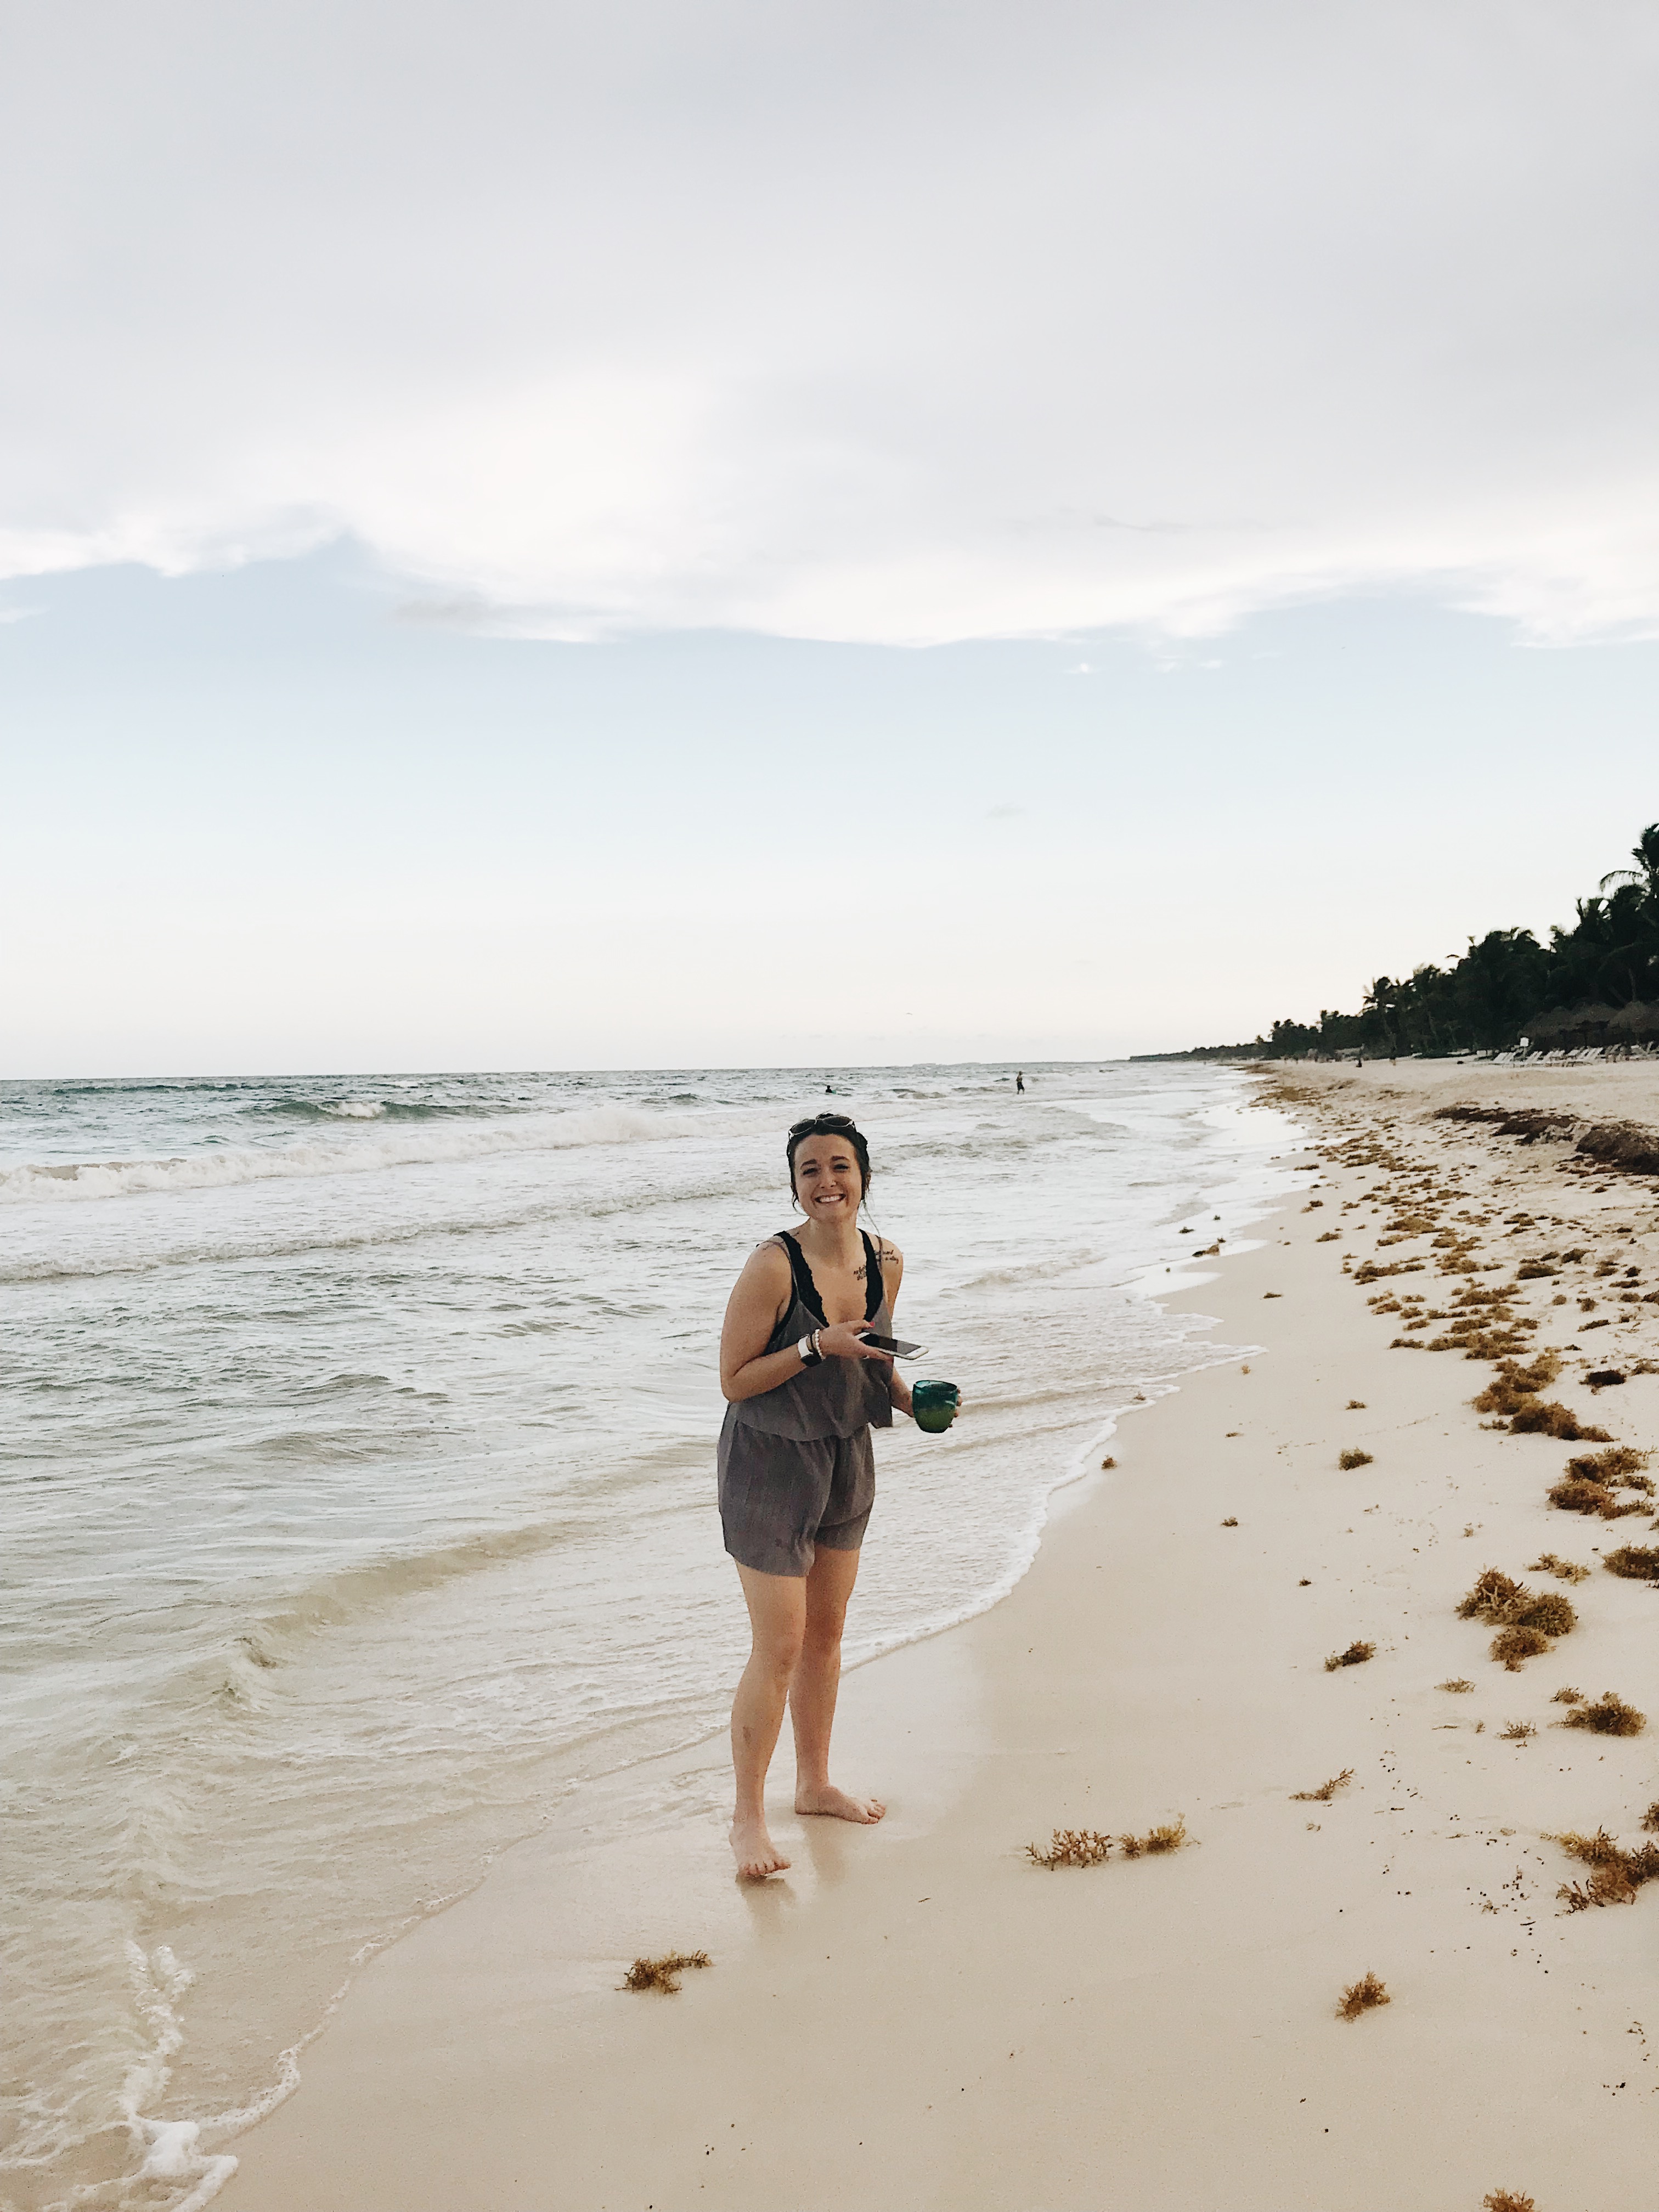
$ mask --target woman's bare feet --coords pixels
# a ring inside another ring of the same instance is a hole
[[[880,1800],[854,1797],[833,1785],[827,1784],[815,1787],[798,1786],[794,1808],[799,1815],[825,1815],[862,1824],[874,1824],[884,1816],[886,1808]]]
[[[792,1863],[780,1853],[772,1842],[763,1820],[753,1819],[734,1819],[728,1833],[740,1877],[759,1881],[787,1869]]]

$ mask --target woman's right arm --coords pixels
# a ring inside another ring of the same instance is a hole
[[[775,1389],[801,1371],[803,1364],[796,1344],[769,1354],[765,1349],[793,1295],[790,1263],[778,1245],[769,1243],[758,1248],[748,1261],[731,1296],[722,1330],[720,1358],[720,1386],[728,1402],[740,1402]],[[843,1323],[825,1328],[817,1333],[820,1350],[823,1357],[884,1358],[863,1343],[856,1332],[862,1324]]]

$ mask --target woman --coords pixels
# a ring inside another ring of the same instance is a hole
[[[733,1703],[732,1731],[737,1802],[730,1837],[740,1875],[758,1881],[789,1866],[766,1830],[763,1784],[787,1702],[796,1741],[796,1812],[873,1823],[886,1809],[878,1801],[851,1796],[831,1784],[827,1762],[839,1680],[842,1629],[875,1491],[870,1428],[890,1426],[893,1406],[910,1413],[910,1390],[887,1358],[862,1340],[861,1330],[890,1336],[903,1262],[897,1249],[860,1231],[858,1216],[872,1174],[866,1140],[847,1115],[826,1112],[793,1126],[786,1146],[793,1194],[805,1218],[795,1231],[778,1231],[751,1255],[732,1294],[720,1340],[720,1384],[728,1405],[719,1446],[720,1503],[726,1549],[736,1561],[750,1618],[753,1646]]]

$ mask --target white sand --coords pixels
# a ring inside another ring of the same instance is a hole
[[[1543,1548],[1590,1564],[1616,1542],[1657,1540],[1644,1517],[1607,1524],[1546,1508],[1569,1446],[1483,1431],[1468,1403],[1489,1367],[1387,1349],[1395,1327],[1340,1270],[1371,1254],[1386,1211],[1339,1205],[1388,1179],[1374,1168],[1322,1174],[1319,1211],[1297,1212],[1182,1302],[1220,1317],[1215,1340],[1249,1347],[1120,1428],[1115,1471],[1069,1494],[1029,1576],[991,1614],[848,1676],[838,1732],[842,1779],[888,1797],[890,1819],[871,1831],[791,1818],[787,1750],[774,1773],[775,1833],[796,1862],[786,1881],[740,1890],[724,1847],[722,1745],[615,1785],[641,1808],[623,1848],[552,1836],[507,1853],[479,1891],[376,1960],[305,2060],[301,2091],[243,2142],[228,2212],[544,2212],[547,2207],[913,2208],[1473,2208],[1499,2185],[1535,2196],[1540,2211],[1639,2212],[1659,2197],[1659,1885],[1629,1906],[1564,1915],[1557,1887],[1581,1873],[1548,1835],[1604,1824],[1629,1844],[1659,1784],[1659,1591],[1599,1571],[1571,1591],[1581,1627],[1520,1674],[1504,1673],[1455,1601],[1486,1565],[1520,1575]],[[1299,1075],[1305,1088],[1411,1156],[1468,1161],[1500,1208],[1480,1238],[1486,1261],[1577,1242],[1595,1247],[1571,1279],[1529,1285],[1540,1337],[1626,1364],[1659,1343],[1659,1305],[1597,1306],[1637,1318],[1575,1338],[1578,1307],[1551,1308],[1606,1251],[1659,1283],[1655,1185],[1612,1177],[1606,1194],[1556,1169],[1561,1146],[1525,1147],[1425,1119],[1445,1097],[1493,1098],[1659,1121],[1655,1072],[1387,1068]],[[1058,1825],[1139,1830],[1183,1814],[1196,1846],[1170,1857],[1046,1873],[1023,1855]],[[1589,1398],[1572,1354],[1553,1393],[1634,1443],[1656,1438],[1659,1375]],[[1655,1718],[1633,1741],[1550,1729],[1562,1684],[1618,1691]],[[672,1998],[616,1991],[635,1952],[706,1947],[716,1962]],[[1351,2025],[1334,2018],[1341,1987],[1372,1970],[1394,2001]],[[1372,1662],[1328,1674],[1323,1659],[1357,1637],[1376,1644]],[[1354,1780],[1328,1805],[1291,1799],[1347,1767]],[[1343,1445],[1370,1450],[1373,1465],[1339,1473]],[[1539,1725],[1530,1744],[1498,1740],[1511,1719]],[[1506,1235],[1502,1215],[1527,1208],[1540,1226]],[[1404,1286],[1444,1295],[1431,1267]],[[1422,1237],[1382,1257],[1432,1255]],[[1547,1216],[1593,1224],[1568,1238]]]

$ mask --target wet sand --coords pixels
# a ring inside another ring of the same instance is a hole
[[[1486,1428],[1469,1404],[1492,1364],[1389,1348],[1413,1312],[1376,1313],[1367,1299],[1415,1291],[1437,1311],[1463,1285],[1511,1285],[1520,1260],[1583,1248],[1511,1295],[1528,1345],[1575,1346],[1547,1394],[1636,1445],[1659,1438],[1659,1183],[1561,1168],[1570,1150],[1431,1118],[1456,1098],[1659,1122],[1659,1070],[1457,1068],[1298,1069],[1273,1085],[1326,1154],[1261,1246],[1176,1296],[1237,1353],[1120,1425],[1111,1470],[1064,1495],[1030,1573],[993,1613],[848,1675],[837,1730],[842,1780],[891,1805],[878,1828],[793,1819],[786,1746],[770,1792],[790,1875],[755,1889],[734,1882],[722,1834],[728,1784],[720,1743],[615,1783],[591,1817],[506,1853],[480,1889],[369,1966],[303,2063],[299,2093],[240,2142],[229,2212],[543,2212],[546,2207],[946,2207],[1474,2208],[1498,2187],[1599,2212],[1650,2205],[1659,2105],[1658,1884],[1625,1905],[1567,1913],[1557,1892],[1583,1874],[1552,1837],[1602,1826],[1631,1844],[1659,1782],[1659,1589],[1604,1571],[1615,1544],[1659,1542],[1645,1513],[1610,1522],[1549,1509],[1544,1494],[1577,1445]],[[1457,1618],[1457,1601],[1486,1566],[1570,1595],[1579,1626],[1515,1674],[1490,1659],[1491,1627]],[[1046,1872],[1024,1850],[1058,1827],[1136,1832],[1183,1817],[1192,1844],[1173,1855]],[[1620,1692],[1653,1720],[1631,1739],[1563,1729],[1554,1691]],[[674,1997],[617,1990],[636,1952],[708,1949]],[[1342,1989],[1373,1972],[1392,2002],[1351,2023],[1335,2018]],[[1592,1570],[1571,1587],[1525,1570],[1547,1549]],[[1631,1379],[1592,1394],[1582,1374],[1614,1364]],[[1328,1672],[1325,1660],[1358,1639],[1371,1660]],[[625,1844],[601,1842],[623,1802],[633,1808]],[[1296,1799],[1348,1769],[1328,1802]]]

